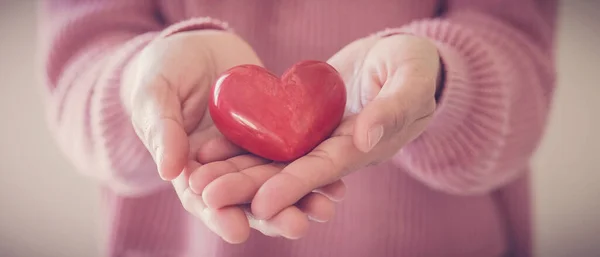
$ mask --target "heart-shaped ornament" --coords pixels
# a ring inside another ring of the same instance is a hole
[[[220,76],[212,88],[209,110],[215,125],[228,140],[254,154],[273,161],[286,162],[294,160],[306,154],[331,135],[343,118],[346,101],[346,90],[342,79],[337,71],[327,63],[318,61],[303,61],[294,65],[279,78],[262,67],[254,65],[242,65],[231,68]]]

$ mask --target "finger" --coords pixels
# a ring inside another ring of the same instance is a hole
[[[147,148],[150,152],[157,166],[160,177],[166,180],[172,180],[180,174],[186,164],[189,151],[189,142],[183,125],[181,113],[180,103],[176,94],[172,92],[166,83],[161,80],[157,80],[151,84],[140,89],[133,98],[132,121],[136,132]]]
[[[218,178],[227,174],[239,172],[239,170],[266,163],[266,160],[250,155],[240,155],[242,156],[237,156],[225,161],[212,162],[201,166],[192,172],[189,179],[189,186],[192,191],[198,195],[202,195],[206,194],[205,187]],[[237,190],[235,190],[223,192],[226,194]],[[223,206],[213,207],[215,209],[226,206],[224,204]]]
[[[187,165],[182,174],[173,180],[172,183],[183,206],[187,211],[198,218],[200,218],[207,227],[226,241],[232,243],[240,243],[245,241],[249,237],[250,231],[250,227],[246,215],[242,209],[238,207],[228,207],[217,210],[213,210],[206,207],[202,200],[201,196],[193,193],[188,186],[188,181],[192,170],[197,169],[199,164],[192,163]]]
[[[316,189],[332,183],[338,180],[349,172],[364,166],[370,157],[361,152],[355,148],[351,136],[340,136],[328,139],[307,155],[300,158],[290,164],[263,184],[256,194],[251,205],[253,213],[258,217],[263,219],[267,219],[284,208],[293,204],[309,193]]]
[[[346,192],[346,188],[345,183],[341,180],[339,180],[335,182],[320,188],[314,190],[313,192],[319,193],[330,199],[331,201],[338,202],[342,201],[344,199]]]
[[[299,201],[297,205],[300,210],[307,214],[309,219],[318,222],[326,222],[330,220],[333,216],[335,212],[335,202],[334,202],[325,196],[317,193],[310,193]]]
[[[268,164],[248,168],[238,172],[228,173],[219,177],[206,186],[203,192],[203,199],[206,205],[210,208],[221,208],[226,206],[250,203],[252,199],[261,186],[270,178],[281,171],[282,167],[279,165]],[[344,183],[340,180],[315,190],[315,191],[332,201],[341,201],[345,194],[346,189]]]
[[[212,178],[213,181],[206,185],[202,194],[205,204],[211,208],[220,208],[231,205],[249,203],[259,189],[265,182],[283,169],[283,165],[274,163],[264,164],[267,162],[263,162],[264,165],[254,165],[250,166],[240,162],[246,160],[242,158],[233,158],[228,161],[231,163],[229,172],[223,173],[219,173],[220,175]],[[320,193],[330,198],[335,201],[340,201],[345,196],[345,184],[340,180],[316,190]],[[239,172],[232,172],[231,167],[239,167]],[[251,164],[259,164],[257,161]]]
[[[244,242],[250,237],[250,228],[249,223],[245,214],[238,206],[232,206],[216,210],[212,209],[205,209],[202,219],[204,224],[212,231],[226,241],[233,244],[239,244]]]
[[[250,214],[248,218],[250,221],[250,226],[255,229],[268,236],[281,236],[290,239],[299,239],[307,233],[310,223],[307,215],[295,206],[289,206],[279,213],[275,215],[269,220],[260,220],[255,218]]]
[[[250,167],[246,169],[241,169],[237,172],[229,173],[218,178],[206,186],[203,195],[204,202],[211,208],[220,208],[225,206],[241,204],[250,202],[258,190],[263,184],[266,181],[282,170],[282,165],[274,164],[273,163]],[[240,166],[239,164],[235,164],[233,165]],[[234,163],[236,160],[232,160]]]

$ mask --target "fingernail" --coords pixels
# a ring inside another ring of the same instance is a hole
[[[379,125],[372,128],[368,131],[368,151],[369,151],[374,148],[376,144],[380,141],[383,135],[383,126],[381,125]]]
[[[163,160],[164,152],[162,148],[163,147],[157,147],[154,153],[153,158],[156,164],[159,175],[162,178],[160,179],[166,180],[163,173]]]
[[[313,217],[309,215],[308,214],[308,219],[311,221],[319,223],[325,223],[328,221],[324,220],[320,220]]]

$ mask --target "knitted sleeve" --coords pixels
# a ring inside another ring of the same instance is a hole
[[[413,22],[401,28],[387,30],[382,34],[405,32],[427,37],[436,43],[446,70],[443,92],[431,125],[423,134],[400,151],[394,158],[395,163],[404,167],[413,176],[432,188],[455,194],[472,194],[489,192],[519,177],[525,169],[543,134],[554,89],[553,34],[555,1],[478,1],[457,0],[448,2],[447,10],[441,17]]]
[[[124,67],[142,49],[155,38],[183,30],[200,29],[225,29],[226,25],[209,18],[200,18],[184,21],[167,27],[161,22],[159,9],[153,1],[126,1],[116,0],[94,1],[80,1],[57,0],[44,2],[42,7],[41,32],[43,70],[49,125],[60,147],[78,170],[96,179],[119,194],[136,195],[148,193],[162,187],[170,185],[159,178],[155,165],[150,155],[134,131],[130,119],[121,102],[120,91]]]

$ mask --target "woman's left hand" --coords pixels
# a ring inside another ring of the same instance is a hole
[[[250,168],[215,180],[204,189],[203,198],[209,207],[216,208],[243,203],[252,199],[251,208],[253,214],[259,219],[268,219],[288,207],[297,204],[310,193],[325,188],[329,192],[323,192],[330,200],[339,201],[344,193],[343,184],[337,181],[349,174],[364,167],[387,160],[394,155],[406,144],[417,137],[427,127],[436,107],[435,95],[439,82],[440,60],[436,46],[427,39],[405,34],[382,37],[373,36],[358,40],[345,47],[331,58],[328,62],[339,71],[346,84],[348,94],[347,115],[332,136],[318,146],[310,153],[286,165],[272,163]],[[332,216],[332,210],[323,210],[327,217],[311,218],[323,221]],[[232,190],[237,192],[231,195]]]

